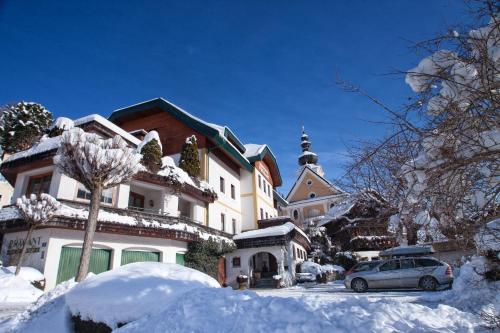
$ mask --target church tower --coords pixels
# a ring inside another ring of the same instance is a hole
[[[324,176],[324,172],[321,166],[317,164],[318,160],[318,155],[311,151],[311,142],[309,141],[309,137],[305,131],[304,126],[302,128],[301,142],[300,147],[301,145],[302,153],[298,159],[299,166],[298,174],[300,174],[306,165],[322,177]]]

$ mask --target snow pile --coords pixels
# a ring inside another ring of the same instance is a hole
[[[261,229],[247,231],[234,236],[233,240],[247,239],[264,237],[279,236],[287,235],[289,233],[294,229],[302,235],[308,240],[309,240],[308,236],[299,228],[289,221],[281,225],[269,227]]]
[[[302,262],[300,267],[301,271],[301,273],[309,273],[313,275],[314,277],[318,275],[322,275],[326,273],[332,273],[336,272],[338,273],[342,273],[346,270],[342,267],[337,265],[329,265],[331,264],[324,265],[320,265],[316,263],[309,261],[306,261]]]
[[[0,302],[32,302],[36,300],[43,292],[35,287],[28,281],[26,279],[19,276],[15,276],[9,269],[2,269],[0,272]],[[26,277],[31,277],[29,271]]]
[[[166,156],[162,158],[162,168],[157,174],[161,176],[167,177],[179,183],[184,184],[188,184],[196,187],[196,185],[191,177],[182,169],[176,166],[174,160],[170,156]]]
[[[139,154],[144,146],[145,145],[152,140],[156,140],[161,150],[162,148],[162,146],[159,135],[157,131],[151,130],[153,131],[148,132],[142,141],[137,147],[137,152],[139,152]]]
[[[66,301],[73,315],[78,315],[84,320],[90,320],[104,323],[115,329],[118,323],[127,323],[158,312],[172,304],[176,304],[188,291],[198,288],[220,288],[219,283],[211,277],[196,270],[174,264],[147,262],[143,262],[125,265],[110,271],[88,278],[69,291],[66,295]]]
[[[19,277],[29,282],[32,282],[41,281],[45,279],[44,275],[41,272],[34,268],[24,266],[23,268],[22,266],[18,277]],[[6,267],[0,267],[0,275],[1,273],[8,274],[15,274],[16,268],[16,266],[10,266]]]
[[[424,332],[428,333],[453,332],[471,332],[478,323],[472,314],[465,313],[447,305],[439,305],[434,308],[395,299],[384,299],[374,302],[362,297],[349,297],[336,302],[325,302],[314,300],[277,297],[261,297],[252,291],[236,292],[228,288],[220,289],[200,288],[187,293],[174,303],[170,303],[160,312],[152,316],[142,318],[116,330],[117,333],[147,332],[176,332],[180,333],[217,332],[302,332],[306,333],[317,332],[336,332],[340,333],[363,332]]]
[[[5,330],[14,333],[70,333],[73,331],[70,319],[71,316],[65,300],[65,293],[77,284],[73,280],[69,280],[58,285],[48,292],[44,294],[32,305],[25,311],[17,316],[12,321],[7,323],[9,329]]]

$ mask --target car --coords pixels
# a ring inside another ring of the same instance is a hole
[[[351,289],[358,293],[365,292],[369,289],[409,289],[418,288],[427,291],[432,291],[437,290],[439,286],[447,285],[451,286],[453,282],[453,274],[451,266],[444,262],[432,257],[406,257],[370,262],[363,262],[359,263],[346,273],[344,284],[347,289]]]

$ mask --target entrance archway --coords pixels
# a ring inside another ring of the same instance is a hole
[[[278,274],[278,266],[276,257],[272,254],[268,252],[259,252],[251,256],[249,260],[249,266],[252,273],[252,279],[256,281],[263,279],[272,278],[273,276]]]

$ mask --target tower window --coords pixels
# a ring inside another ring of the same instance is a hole
[[[296,208],[293,212],[293,217],[296,221],[299,217],[299,213],[297,209]]]
[[[306,183],[308,187],[309,185],[309,187],[312,186],[313,182],[311,179],[310,179],[308,179]]]
[[[315,198],[316,196],[317,195],[313,192],[312,191],[309,195],[309,198]]]

